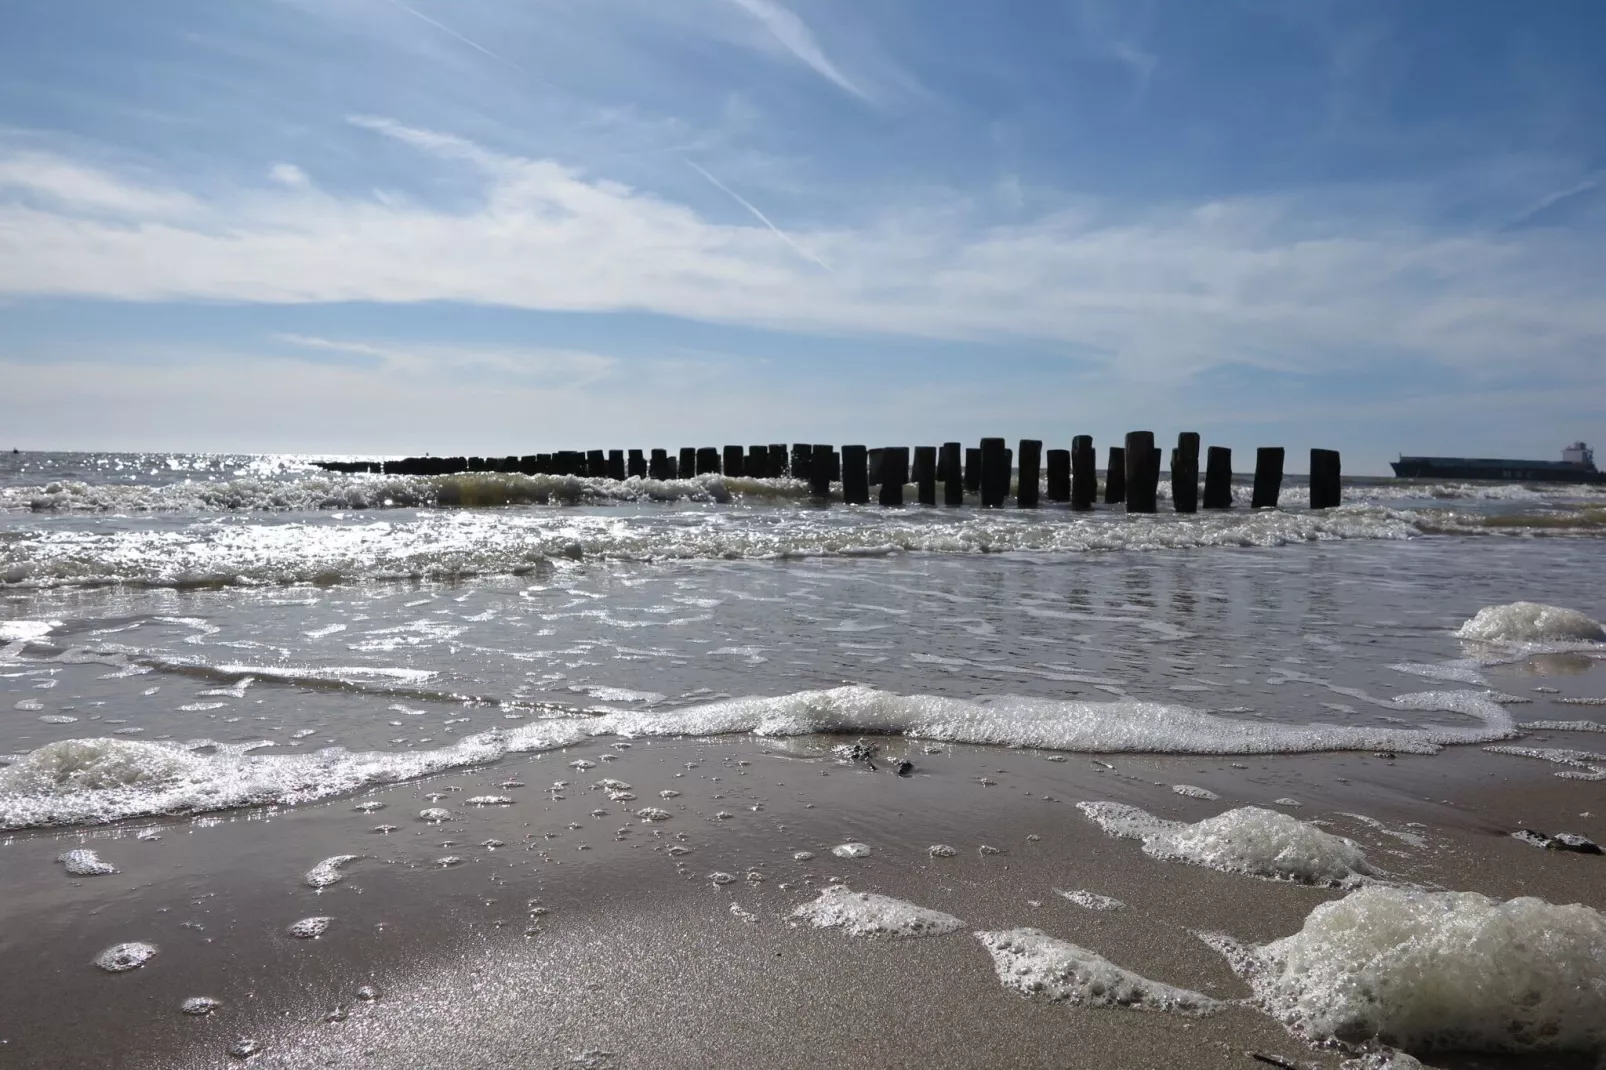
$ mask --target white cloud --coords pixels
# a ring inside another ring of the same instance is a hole
[[[839,69],[825,53],[807,24],[793,12],[774,0],[730,0],[761,23],[785,49],[817,73],[842,89],[862,99],[869,100],[868,95]]]
[[[1597,300],[1602,271],[1588,235],[1555,228],[1498,233],[1436,229],[1382,213],[1335,215],[1319,195],[1153,208],[1138,214],[1097,203],[1075,203],[1013,225],[987,225],[954,204],[899,204],[861,228],[792,229],[790,238],[835,269],[829,274],[803,260],[765,225],[712,224],[685,205],[544,160],[499,155],[462,138],[367,118],[360,125],[479,176],[482,200],[453,213],[390,194],[334,194],[272,185],[201,201],[180,189],[41,154],[1,154],[0,245],[0,294],[95,297],[137,301],[218,300],[267,303],[451,301],[544,310],[647,311],[696,320],[831,334],[879,333],[942,339],[1046,341],[1141,379],[1156,380],[1234,364],[1318,372],[1423,358],[1482,374],[1564,374],[1593,366],[1606,339],[1606,306]]]
[[[277,163],[270,168],[269,177],[277,183],[290,187],[307,187],[310,183],[308,176],[297,165],[286,163]]]
[[[585,387],[610,377],[619,366],[616,358],[584,351],[537,348],[490,348],[484,347],[399,345],[356,340],[333,339],[281,332],[272,339],[301,349],[359,356],[378,362],[389,373],[422,376],[472,372],[491,372],[501,381],[536,378],[548,389],[565,389]]]

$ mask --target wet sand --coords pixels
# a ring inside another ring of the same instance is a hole
[[[1606,839],[1606,784],[1557,779],[1555,766],[1460,747],[1432,757],[1349,754],[1228,758],[1050,755],[1038,752],[883,741],[883,757],[916,763],[909,778],[834,762],[826,740],[642,740],[617,751],[606,741],[303,807],[142,821],[100,830],[12,835],[1,847],[0,1065],[33,1068],[239,1066],[227,1049],[244,1036],[262,1046],[248,1065],[263,1067],[1154,1067],[1255,1067],[1250,1050],[1329,1068],[1342,1056],[1310,1049],[1256,1009],[1234,1005],[1211,1017],[1048,1004],[1005,990],[971,931],[1030,926],[1093,949],[1134,973],[1229,1000],[1249,990],[1192,931],[1219,931],[1257,943],[1294,933],[1314,906],[1343,893],[1151,860],[1131,841],[1109,838],[1073,807],[1079,800],[1112,799],[1185,821],[1292,796],[1304,805],[1275,807],[1354,839],[1393,877],[1428,885],[1606,908],[1606,858],[1537,850],[1508,836],[1522,826]],[[961,932],[927,939],[857,939],[785,920],[833,879],[960,917]],[[135,939],[161,948],[147,966],[114,976],[92,965],[103,948]],[[93,848],[120,873],[75,879],[54,858],[78,845]],[[1577,1059],[1438,1056],[1438,1067],[1592,1065]],[[302,878],[322,858],[358,853],[339,883],[315,892]],[[1089,912],[1055,893],[1080,888],[1123,900],[1124,911]],[[1523,744],[1596,750],[1600,735],[1550,733]],[[326,935],[306,941],[285,933],[298,918],[332,916]],[[184,1016],[178,1005],[196,995],[222,1002],[209,1017]],[[866,859],[834,858],[829,847],[854,839],[872,846]],[[635,800],[610,800],[595,780],[626,780]],[[454,819],[432,826],[416,816],[426,806],[448,807]],[[1178,796],[1175,783],[1216,791],[1219,802]],[[668,820],[644,823],[625,809],[665,808]],[[513,805],[472,807],[466,798],[507,794]],[[958,849],[951,859],[927,854],[938,842]]]

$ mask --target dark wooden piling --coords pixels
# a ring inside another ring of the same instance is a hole
[[[553,459],[551,454],[537,454],[535,457],[535,470],[532,474],[551,474],[553,469]]]
[[[691,479],[697,472],[697,449],[690,447],[679,448],[676,476],[681,479]]]
[[[648,463],[641,449],[629,449],[627,455],[627,474],[629,478],[645,478],[648,473]]]
[[[605,450],[596,449],[586,451],[586,475],[591,478],[607,478],[607,462]]]
[[[963,484],[965,490],[969,493],[976,494],[980,492],[982,483],[982,451],[978,448],[968,448],[964,449],[964,461]]]
[[[982,438],[981,443],[981,488],[982,506],[992,508],[1002,507],[1008,494],[1010,478],[1010,467],[1007,448],[1003,438]]]
[[[1053,502],[1068,502],[1071,498],[1071,450],[1051,449],[1046,452],[1046,500]]]
[[[1157,452],[1153,444],[1154,434],[1148,431],[1136,431],[1127,433],[1125,441],[1126,483],[1126,513],[1151,513],[1156,512],[1158,472],[1156,460]]]
[[[1091,436],[1080,435],[1073,438],[1071,453],[1072,480],[1070,498],[1072,509],[1087,510],[1092,508],[1097,499],[1096,453]]]
[[[650,451],[648,463],[648,474],[649,478],[660,481],[675,478],[669,470],[670,459],[665,449],[655,448]]]
[[[1024,439],[1020,441],[1019,462],[1019,471],[1016,500],[1018,508],[1035,508],[1039,505],[1042,452],[1042,441]]]
[[[872,448],[867,451],[867,477],[871,486],[878,486],[882,481],[884,456],[886,451],[882,448]]]
[[[790,462],[790,475],[795,479],[812,481],[812,464],[814,453],[813,444],[792,444]]]
[[[1232,490],[1231,451],[1228,447],[1212,446],[1207,449],[1207,461],[1203,502],[1204,509],[1230,509],[1232,505]]]
[[[868,452],[864,445],[845,445],[841,448],[840,459],[842,470],[842,492],[844,503],[852,505],[867,504],[869,499]]]
[[[783,443],[779,444],[771,443],[768,448],[769,465],[766,475],[770,478],[781,478],[787,476],[787,446]]]
[[[1109,451],[1106,474],[1105,504],[1118,504],[1125,502],[1126,490],[1126,448],[1112,446]]]
[[[936,506],[937,456],[937,448],[933,446],[917,446],[913,452],[913,482],[917,485],[918,503],[923,506]]]
[[[883,449],[879,501],[882,506],[893,507],[901,507],[904,502],[904,489],[909,479],[910,447],[889,447]]]
[[[1172,493],[1175,511],[1181,513],[1195,513],[1198,507],[1200,434],[1193,432],[1182,432],[1179,436],[1177,446],[1173,453],[1171,468]]]
[[[607,460],[607,474],[610,479],[622,481],[626,478],[627,470],[624,451],[620,449],[613,449],[608,451]]]
[[[807,467],[812,496],[819,499],[828,499],[830,490],[833,450],[830,445],[812,443],[809,447],[810,455]],[[794,471],[796,466],[794,459]]]
[[[726,445],[723,449],[723,462],[722,473],[728,477],[738,477],[744,475],[743,452],[742,446]]]
[[[1341,470],[1340,455],[1338,451],[1312,448],[1310,456],[1310,500],[1312,509],[1322,509],[1336,507],[1341,504]]]
[[[1251,508],[1275,508],[1278,504],[1284,466],[1285,452],[1282,447],[1261,447],[1257,451]]]
[[[960,442],[948,442],[943,445],[940,452],[940,477],[944,484],[944,504],[948,506],[962,506],[965,490],[962,458],[963,448]]]
[[[710,474],[717,474],[721,473],[720,462],[720,453],[718,447],[698,447],[695,453],[695,471],[697,475]]]
[[[767,478],[769,466],[768,445],[750,445],[747,450],[747,454],[744,464],[744,474],[751,478]]]

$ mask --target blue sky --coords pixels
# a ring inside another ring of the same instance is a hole
[[[1108,441],[1129,429],[1200,430],[1211,444],[1340,447],[1351,471],[1379,471],[1398,451],[1552,456],[1566,440],[1606,435],[1606,3],[1462,0],[407,0],[16,0],[0,16],[0,433],[22,448],[151,448],[337,452],[529,452],[549,448],[810,440],[918,443],[996,435]]]

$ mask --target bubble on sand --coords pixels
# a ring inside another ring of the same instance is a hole
[[[642,822],[661,822],[670,819],[671,815],[669,811],[654,807],[643,807],[636,811],[636,815]]]
[[[420,810],[418,816],[420,820],[430,823],[438,824],[452,819],[452,814],[448,809],[439,807],[431,807]]]
[[[1221,1006],[1216,1001],[1200,993],[1154,981],[1121,968],[1095,952],[1029,927],[999,932],[976,932],[976,936],[991,954],[999,982],[1027,996],[1086,1006],[1160,1010],[1192,1015],[1210,1014]]]
[[[470,797],[464,800],[466,805],[482,807],[493,806],[506,806],[513,805],[514,801],[511,797],[503,795],[483,795]]]
[[[367,1002],[372,1002],[377,1001],[380,997],[380,991],[374,986],[366,985],[359,988],[355,994],[360,1001]]]
[[[793,853],[792,857],[794,861],[802,862],[812,860],[815,856],[813,852],[805,850],[801,850]]]
[[[626,802],[636,800],[636,794],[626,791],[607,791],[607,796],[610,801],[621,802]]]
[[[181,1013],[192,1016],[206,1016],[211,1014],[221,1006],[220,1000],[209,997],[199,996],[186,999],[179,1005]]]
[[[832,847],[831,852],[837,857],[848,859],[853,859],[867,857],[871,852],[871,848],[866,844],[859,842],[848,842]]]
[[[318,863],[304,875],[304,882],[309,888],[320,889],[330,886],[344,879],[344,875],[341,871],[342,866],[362,857],[353,853],[326,858]]]
[[[356,804],[353,808],[356,812],[365,813],[369,813],[377,811],[386,807],[387,803],[377,800],[369,800]]]
[[[1220,935],[1202,934],[1253,987],[1256,1002],[1296,1034],[1312,1041],[1361,1042],[1372,1038],[1413,1051],[1462,1050],[1524,1053],[1547,1050],[1599,1051],[1606,1043],[1606,915],[1583,905],[1556,905],[1530,896],[1504,902],[1473,892],[1438,892],[1373,885],[1313,909],[1299,933],[1262,946],[1242,945]]]
[[[1207,789],[1185,784],[1172,785],[1172,791],[1178,795],[1210,801],[1215,801],[1221,799],[1218,794]]]
[[[400,830],[398,825],[387,824],[382,824],[374,827],[371,831],[377,833],[386,834]]]
[[[610,791],[627,791],[632,790],[632,785],[626,782],[620,780],[609,778],[604,778],[595,782],[594,786],[599,789]]]
[[[467,861],[463,856],[447,855],[438,858],[434,860],[433,864],[439,867],[446,868],[454,867]]]
[[[759,920],[757,915],[740,907],[737,903],[733,902],[730,905],[730,913],[739,920],[751,924],[757,924]]]
[[[1478,641],[1505,642],[1606,642],[1606,629],[1598,622],[1575,610],[1537,603],[1520,601],[1514,603],[1483,608],[1454,633],[1459,638]]]
[[[108,972],[123,972],[141,967],[158,953],[158,948],[153,944],[142,942],[129,942],[112,946],[99,954],[94,961],[97,966]]]
[[[1242,807],[1192,824],[1159,819],[1136,807],[1112,802],[1081,802],[1077,808],[1111,835],[1142,841],[1144,853],[1157,858],[1191,863],[1219,870],[1272,879],[1331,886],[1355,886],[1373,873],[1362,850],[1352,841],[1323,832],[1312,825],[1279,812],[1256,807]]]
[[[43,723],[50,724],[68,724],[77,722],[78,718],[75,716],[67,714],[47,714],[39,717],[38,720]]]
[[[243,1060],[248,1059],[262,1051],[264,1046],[262,1042],[253,1038],[245,1037],[239,1037],[227,1048],[227,1054],[234,1058]]]
[[[1294,807],[1302,807],[1303,804],[1298,800],[1288,797],[1274,799],[1273,804]]]
[[[664,789],[658,793],[661,798],[669,799],[678,797],[683,793],[670,789]]]
[[[818,928],[839,928],[854,937],[908,937],[944,935],[959,930],[964,925],[958,918],[893,898],[871,893],[853,892],[843,884],[826,888],[815,900],[797,907],[789,917],[806,921]]]
[[[708,879],[716,885],[727,885],[733,883],[736,879],[732,874],[721,871],[716,871],[708,874]]]
[[[55,859],[64,865],[67,873],[74,876],[86,876],[115,874],[119,871],[110,864],[102,860],[93,849],[79,848],[65,852]]]
[[[328,929],[334,918],[327,916],[314,916],[301,919],[290,925],[287,929],[288,934],[293,937],[301,939],[315,939],[322,936]]]
[[[938,858],[949,858],[957,856],[958,852],[956,848],[945,844],[933,844],[928,847],[928,853],[931,857]]]
[[[568,763],[570,767],[581,771],[594,768],[597,763],[584,759],[577,759]]]
[[[1072,890],[1068,891],[1056,889],[1057,894],[1083,908],[1098,911],[1110,911],[1124,909],[1126,904],[1115,898],[1083,890]]]

